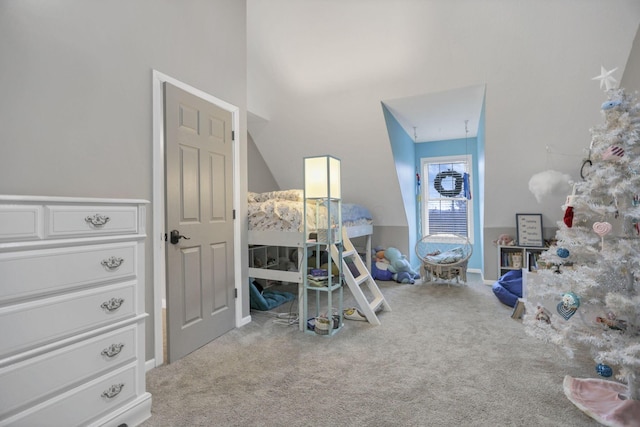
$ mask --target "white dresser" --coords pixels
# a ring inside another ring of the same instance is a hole
[[[145,278],[145,258],[144,250],[146,201],[140,200],[14,196],[0,196],[0,426],[135,426],[150,416],[151,396],[145,389]]]

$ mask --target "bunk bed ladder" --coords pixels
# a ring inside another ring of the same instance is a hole
[[[376,325],[380,325],[381,323],[376,314],[381,308],[384,311],[391,311],[391,307],[386,300],[357,251],[348,237],[346,232],[343,227],[343,240],[342,267],[344,278],[352,294],[355,298],[359,306],[360,310],[371,324]],[[331,255],[334,260],[338,259],[339,255],[338,249],[335,244],[331,246]],[[367,294],[374,299],[369,300],[362,288],[366,286],[368,290]],[[352,271],[351,263],[355,267]],[[358,274],[356,278],[354,271]]]

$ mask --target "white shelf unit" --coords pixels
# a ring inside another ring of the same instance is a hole
[[[315,252],[315,262],[310,266],[306,257],[302,262],[304,274],[303,280],[303,328],[305,332],[328,336],[333,335],[343,328],[343,258],[342,209],[340,175],[340,160],[331,156],[304,157],[303,169],[304,181],[304,213],[305,245],[306,253]],[[326,278],[320,279],[316,276],[310,279],[308,274],[316,270],[323,270],[323,260],[321,254],[325,250],[328,258],[324,269]],[[315,310],[310,310],[311,297],[315,302]],[[309,215],[316,218],[312,225],[308,222]],[[334,265],[337,270],[334,275]],[[313,327],[310,325],[313,318]]]
[[[315,264],[309,265],[305,259],[306,272],[310,274],[312,270],[321,269],[323,265],[321,253],[327,252],[327,276],[324,286],[319,286],[309,279],[309,274],[304,274],[304,289],[305,295],[303,305],[303,319],[307,320],[314,319],[313,329],[306,323],[304,328],[305,332],[331,336],[338,332],[343,326],[343,290],[342,255],[343,249],[341,219],[341,199],[334,199],[319,198],[315,199],[305,199],[305,203],[313,204],[316,214],[320,211],[322,206],[327,207],[327,219],[335,213],[338,219],[333,226],[329,218],[326,228],[307,229],[306,235],[311,237],[307,243],[307,253],[315,253]],[[324,317],[328,320],[328,328],[324,329],[318,325],[318,319]],[[336,259],[332,259],[331,246],[336,248]],[[315,223],[320,227],[320,219],[318,214]],[[313,311],[309,306],[312,300],[313,302]],[[337,269],[337,274],[333,274],[333,268]]]
[[[286,247],[266,245],[251,245],[248,250],[249,252],[249,269],[262,269],[284,271],[297,271],[297,264],[298,252],[296,247]],[[264,288],[268,287],[276,283],[285,283],[277,279],[270,279],[256,278],[255,280]]]
[[[507,246],[498,246],[497,250],[498,268],[498,277],[500,277],[508,272],[508,271],[515,270],[525,269],[529,271],[533,271],[537,270],[537,260],[539,256],[547,248],[539,247]]]

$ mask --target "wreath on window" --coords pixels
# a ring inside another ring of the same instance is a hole
[[[463,186],[463,176],[459,172],[451,170],[447,170],[438,173],[434,180],[434,187],[438,193],[445,197],[453,197],[457,196],[461,193]],[[449,189],[445,189],[442,184],[442,181],[447,178],[454,178],[454,188]]]

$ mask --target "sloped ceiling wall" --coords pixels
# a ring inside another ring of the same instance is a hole
[[[620,86],[631,90],[640,91],[640,27],[639,25],[633,44],[622,78],[620,81]]]
[[[515,212],[542,212],[547,225],[561,219],[564,195],[551,196],[539,204],[527,189],[531,175],[550,168],[565,172],[578,179],[579,168],[590,141],[589,129],[601,121],[599,107],[605,96],[593,77],[599,74],[601,64],[608,69],[619,67],[616,78],[620,79],[640,21],[640,3],[636,0],[603,1],[597,0],[515,1],[507,0],[463,1],[367,0],[248,0],[248,109],[268,122],[253,139],[281,188],[302,187],[302,157],[329,153],[342,159],[344,199],[365,204],[373,210],[376,224],[390,226],[407,225],[380,101],[486,84],[486,174],[485,227],[515,226]]]

